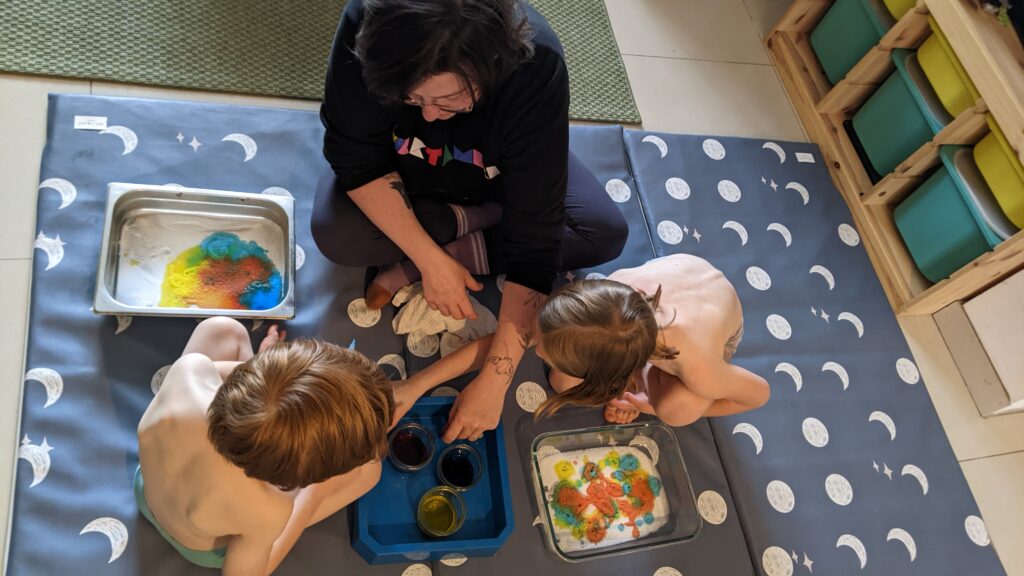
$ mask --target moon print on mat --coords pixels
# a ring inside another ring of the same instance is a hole
[[[763,438],[759,430],[753,425],[745,422],[741,422],[736,425],[733,430],[733,435],[738,434],[743,434],[748,436],[753,442],[755,449],[755,454],[759,455],[762,451],[763,447]]]
[[[860,238],[858,233],[851,225],[844,223],[839,225],[837,229],[840,240],[845,244],[852,247],[857,246],[860,242]]]
[[[220,141],[225,142],[234,142],[239,144],[244,150],[244,162],[247,162],[251,160],[256,156],[258,149],[257,145],[253,139],[247,135],[239,133],[234,133],[226,136]]]
[[[727,519],[728,511],[726,503],[723,497],[717,491],[708,490],[701,493],[697,500],[697,505],[698,511],[702,518],[707,522],[714,525],[721,525]]]
[[[779,340],[788,340],[792,334],[792,330],[790,324],[783,316],[776,314],[771,314],[766,319],[766,325],[768,330],[772,336]]]
[[[656,441],[652,438],[643,434],[639,434],[630,440],[629,446],[637,447],[647,452],[651,459],[653,465],[657,466],[660,456],[660,449]]]
[[[627,202],[631,197],[631,191],[628,185],[621,179],[611,179],[606,183],[605,188],[606,191],[613,201],[620,203]]]
[[[722,225],[722,229],[730,229],[736,232],[740,238],[741,246],[746,246],[748,239],[748,233],[745,227],[741,224],[731,220],[726,222]]]
[[[844,391],[848,389],[850,382],[849,376],[847,370],[841,365],[836,362],[828,361],[823,364],[822,368],[822,372],[832,372],[838,376],[842,385]]]
[[[921,487],[923,495],[927,495],[929,488],[928,478],[922,469],[915,465],[911,464],[906,464],[901,471],[901,476],[912,476],[918,481]]]
[[[772,480],[767,486],[766,493],[769,504],[777,511],[781,513],[789,513],[795,508],[795,496],[789,485],[782,481],[778,480]]]
[[[26,460],[31,466],[33,473],[33,479],[30,488],[35,486],[42,482],[48,474],[51,464],[49,453],[53,448],[48,443],[44,436],[42,443],[38,445],[33,445],[27,435],[24,436],[18,449],[18,458]]]
[[[158,393],[168,372],[171,370],[172,365],[165,365],[158,369],[151,378],[151,391],[154,396]]]
[[[762,566],[766,576],[792,576],[794,571],[793,561],[790,555],[783,549],[777,546],[771,546],[765,550],[762,556]]]
[[[810,445],[820,448],[826,446],[829,441],[829,434],[825,425],[817,418],[809,417],[804,420],[802,424],[802,432],[805,439]]]
[[[119,520],[109,517],[101,517],[90,522],[80,531],[79,535],[95,532],[103,534],[108,538],[111,548],[111,553],[108,564],[113,562],[120,557],[126,548],[128,541],[128,532],[126,526]]]
[[[295,246],[295,270],[297,271],[302,268],[305,262],[306,258],[305,251],[300,245],[296,243]]]
[[[975,544],[982,547],[990,545],[991,541],[984,521],[979,517],[975,515],[970,515],[965,518],[964,527],[968,538]]]
[[[673,245],[679,244],[683,238],[683,232],[679,225],[672,221],[666,220],[660,222],[657,227],[657,232],[662,241],[668,244]]]
[[[379,367],[388,366],[394,369],[397,373],[399,381],[407,378],[406,365],[404,358],[397,354],[391,353],[381,357],[376,363]]]
[[[585,279],[592,280],[607,279],[607,276],[601,273],[597,272],[593,272],[586,275]]]
[[[64,256],[64,246],[66,245],[60,238],[59,234],[52,238],[47,237],[42,230],[40,231],[33,243],[33,248],[43,250],[47,257],[47,265],[45,270],[49,270],[57,266],[62,260]]]
[[[863,337],[864,331],[864,324],[858,316],[849,312],[843,312],[838,315],[837,319],[840,321],[848,321],[855,329],[859,338]]]
[[[545,390],[537,383],[530,381],[523,381],[517,388],[515,393],[517,404],[525,411],[533,414],[547,398]]]
[[[403,571],[401,576],[432,576],[432,571],[427,565],[418,563],[411,565]]]
[[[720,160],[724,159],[726,155],[726,151],[723,145],[718,140],[709,138],[703,141],[702,146],[704,153],[710,158],[714,160]]]
[[[57,191],[61,197],[61,203],[57,210],[61,210],[71,205],[77,197],[77,190],[75,186],[67,180],[59,178],[49,178],[40,183],[38,187],[39,192],[45,189],[51,189]]]
[[[906,358],[899,358],[896,363],[896,370],[901,380],[908,384],[912,385],[917,384],[920,380],[920,374],[915,364],[910,360]]]
[[[830,291],[834,289],[835,285],[835,280],[831,271],[827,268],[821,265],[814,265],[809,269],[809,274],[819,274],[826,282]]]
[[[863,570],[867,562],[867,552],[861,540],[855,536],[848,534],[843,534],[837,539],[836,546],[837,549],[844,546],[850,548],[856,555],[858,559],[860,567]]]
[[[665,566],[667,567],[659,567],[653,574],[653,576],[683,576],[683,574],[678,570],[674,568]]]
[[[114,135],[120,138],[124,147],[122,155],[127,155],[133,152],[137,148],[138,140],[136,133],[132,130],[123,126],[109,126],[109,127],[97,133],[105,136],[106,134]]]
[[[690,195],[691,191],[687,182],[681,178],[675,177],[671,177],[666,180],[665,185],[666,192],[673,198],[679,200],[686,200]]]
[[[786,159],[786,154],[780,145],[774,142],[767,142],[763,144],[762,149],[767,149],[771,150],[776,153],[779,159],[780,164],[784,163]]]
[[[901,542],[906,548],[909,554],[910,561],[912,562],[916,559],[917,551],[916,543],[911,535],[905,530],[901,528],[894,528],[889,531],[886,540],[889,541],[896,540]]]
[[[804,206],[809,203],[809,193],[807,189],[801,184],[797,182],[790,182],[784,187],[788,190],[793,190],[797,192],[801,197]]]
[[[723,199],[731,203],[736,203],[741,199],[742,195],[740,188],[733,181],[727,180],[721,180],[718,184],[717,188],[720,195]]]
[[[452,387],[448,386],[440,386],[432,391],[430,395],[432,397],[454,397],[458,396],[459,392],[458,390]]]
[[[439,351],[440,341],[438,336],[434,334],[428,334],[420,330],[416,330],[408,334],[406,341],[406,345],[409,351],[414,355],[421,358],[429,358]]]
[[[829,498],[835,503],[841,506],[847,506],[852,502],[853,496],[853,492],[852,487],[848,480],[842,475],[833,473],[828,476],[825,481],[825,491]]]
[[[453,567],[457,567],[462,565],[466,563],[468,559],[464,554],[458,553],[450,553],[444,555],[439,561],[446,566]]]
[[[367,306],[364,298],[357,298],[350,302],[347,309],[348,315],[351,320],[355,325],[365,328],[371,327],[378,323],[381,317],[381,310],[370,310]]]
[[[787,227],[782,224],[778,223],[772,223],[768,225],[766,231],[772,231],[777,232],[783,239],[787,248],[792,244],[792,236],[790,231]]]
[[[795,385],[797,393],[802,389],[802,375],[798,369],[794,365],[787,362],[783,362],[776,365],[774,372],[783,372],[789,375],[792,379]]]
[[[771,279],[767,272],[761,268],[756,266],[751,266],[746,271],[746,278],[749,284],[754,288],[760,291],[767,291],[771,286]]]
[[[46,391],[47,399],[43,408],[49,407],[59,400],[62,394],[64,386],[63,380],[59,373],[54,370],[47,368],[35,368],[28,371],[24,377],[24,381],[36,381],[43,385]]]
[[[115,315],[117,326],[115,330],[115,335],[120,334],[126,330],[130,327],[133,321],[133,316],[121,315]]]
[[[668,148],[667,145],[663,139],[655,135],[647,135],[641,141],[645,143],[649,143],[654,145],[658,148],[661,158],[665,158],[668,152]]]
[[[869,415],[868,422],[880,422],[886,429],[890,436],[890,440],[894,441],[896,437],[896,429],[895,424],[891,417],[887,413],[880,411],[874,411]]]
[[[272,186],[274,187],[269,187],[263,190],[260,194],[289,197],[292,198],[294,197],[290,191],[282,187]]]

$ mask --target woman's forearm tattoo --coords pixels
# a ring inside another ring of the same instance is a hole
[[[496,374],[507,377],[507,382],[511,383],[515,370],[514,362],[508,353],[508,347],[505,343],[505,355],[503,356],[494,355],[487,357],[485,361],[486,363],[494,366],[494,370]]]
[[[392,173],[385,176],[385,178],[392,189],[399,193],[408,209],[412,211],[412,207],[410,199],[405,189],[404,184],[401,179],[397,174]]]

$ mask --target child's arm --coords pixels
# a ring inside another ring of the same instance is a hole
[[[492,333],[469,343],[418,372],[406,380],[396,383],[393,388],[396,402],[396,408],[392,426],[399,420],[423,394],[442,384],[469,372],[480,369],[489,351],[493,338]]]

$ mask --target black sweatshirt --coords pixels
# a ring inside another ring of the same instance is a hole
[[[507,280],[547,294],[561,265],[561,246],[564,233],[568,146],[568,77],[559,40],[541,15],[525,4],[535,47],[532,59],[524,63],[494,93],[484,94],[472,112],[443,121],[426,122],[417,106],[384,107],[364,86],[361,65],[354,56],[355,37],[363,17],[363,0],[349,0],[342,16],[329,62],[321,118],[326,130],[323,153],[335,172],[340,190],[352,190],[397,170],[410,196],[422,195],[445,203],[476,204],[487,201],[500,202],[504,211],[500,229],[502,253],[507,269]]]

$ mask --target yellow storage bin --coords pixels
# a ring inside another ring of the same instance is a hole
[[[982,175],[995,197],[997,202],[1009,220],[1019,228],[1024,228],[1024,170],[1015,152],[994,119],[989,115],[987,119],[990,131],[974,148],[974,158]]]
[[[973,106],[980,96],[977,90],[950,46],[948,41],[933,18],[929,16],[929,24],[933,33],[918,49],[919,62],[928,79],[947,111],[955,117],[965,110]]]
[[[899,19],[906,13],[912,9],[916,4],[915,0],[883,0],[887,8],[894,18]]]

